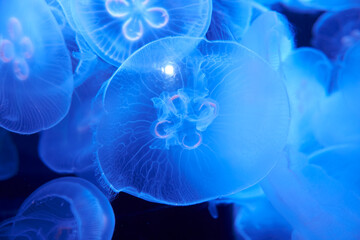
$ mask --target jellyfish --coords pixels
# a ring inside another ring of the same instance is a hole
[[[258,54],[267,61],[276,69],[278,69],[281,63],[291,52],[294,46],[293,38],[293,34],[291,30],[290,31],[290,26],[286,18],[282,15],[276,12],[272,11],[267,11],[262,14],[253,21],[248,30],[244,35],[241,41],[242,44],[252,50]]]
[[[288,143],[302,152],[311,152],[320,147],[321,145],[316,138],[314,132],[314,126],[313,122],[316,114],[320,109],[321,104],[327,96],[327,94],[330,84],[332,69],[332,65],[326,56],[320,51],[316,49],[304,47],[295,50],[281,63],[281,69],[285,76],[285,83],[289,97],[291,109],[291,121],[288,140]]]
[[[319,108],[315,113],[313,124],[314,124],[314,133],[316,137],[321,144],[325,146],[329,146],[347,143],[356,142],[360,142],[360,109],[356,106],[352,106],[353,103],[357,103],[360,97],[356,96],[351,97],[349,96],[345,96],[343,91],[339,91],[334,93],[322,101]],[[350,105],[350,99],[352,100]]]
[[[290,225],[279,213],[271,204],[266,197],[263,195],[254,199],[247,199],[240,202],[236,202],[234,206],[234,229],[235,239],[244,240],[261,239],[268,239],[287,240],[291,238],[292,228]]]
[[[76,239],[82,240],[93,239],[104,240],[111,239],[114,231],[115,219],[113,210],[108,200],[95,186],[83,179],[72,177],[65,177],[50,181],[39,188],[34,192],[24,201],[15,217],[7,220],[0,224],[0,238],[7,237],[11,239]]]
[[[261,183],[265,193],[272,204],[291,225],[294,229],[292,239],[324,240],[341,239],[355,240],[360,238],[360,225],[359,176],[360,166],[357,160],[360,159],[360,149],[358,145],[350,144],[345,144],[326,148],[318,151],[310,155],[305,155],[292,150],[288,155],[279,161],[277,165]]]
[[[331,60],[341,60],[344,54],[350,47],[355,45],[360,39],[360,18],[359,20],[360,8],[358,7],[353,7],[334,12],[328,12],[322,15],[313,26],[313,34],[312,45],[324,52]]]
[[[1,15],[0,28],[0,82],[3,87],[0,96],[0,126],[10,131],[25,134],[29,134],[50,128],[58,123],[68,112],[70,105],[73,88],[73,80],[71,72],[71,62],[63,38],[55,20],[44,1],[39,0],[29,1],[0,1],[0,11]]]
[[[104,112],[95,132],[95,140],[98,145],[97,158],[104,181],[114,192],[124,191],[147,200],[169,204],[186,205],[200,202],[231,194],[252,186],[267,174],[274,164],[275,158],[269,157],[280,152],[286,142],[289,120],[289,109],[286,91],[281,78],[270,66],[250,50],[234,42],[209,42],[204,39],[184,37],[170,37],[148,44],[123,63],[107,84],[103,97]]]
[[[180,0],[169,1],[147,0],[95,0],[90,3],[85,0],[76,1],[64,0],[60,0],[61,5],[65,8],[68,16],[70,12],[69,22],[74,23],[77,30],[85,39],[94,52],[106,61],[117,67],[136,50],[150,42],[158,39],[170,36],[180,36],[203,37],[206,33],[210,24],[212,8],[212,0]]]
[[[39,155],[44,164],[54,171],[60,173],[74,173],[81,176],[87,172],[93,170],[94,156],[96,149],[92,139],[93,130],[100,118],[102,112],[100,107],[95,106],[94,99],[103,82],[109,78],[115,70],[110,64],[100,62],[91,71],[90,78],[83,77],[85,81],[82,85],[75,89],[72,104],[68,115],[59,124],[52,128],[41,133],[39,144]]]
[[[297,6],[295,7],[311,10],[311,9],[316,10],[329,10],[333,11],[337,10],[341,10],[350,6],[354,6],[359,5],[359,1],[357,0],[284,0],[283,2],[291,6]]]
[[[358,107],[353,104],[354,100],[356,102],[360,101],[359,97],[360,89],[360,73],[359,69],[358,64],[360,60],[360,41],[352,47],[345,53],[343,61],[339,64],[340,66],[338,72],[336,81],[336,85],[339,91],[342,92],[345,98],[348,102],[348,106],[356,108]]]
[[[214,0],[213,3],[213,9],[211,23],[208,31],[206,35],[207,39],[212,40],[228,40],[239,41],[248,28],[249,27],[252,14],[252,3],[248,1],[226,0]]]
[[[9,179],[10,178],[17,174],[18,170],[19,161],[18,157],[18,153],[16,147],[11,138],[11,137],[8,132],[0,128],[0,181]]]

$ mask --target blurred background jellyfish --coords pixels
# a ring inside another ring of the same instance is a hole
[[[313,38],[312,42],[314,46],[322,51],[332,60],[336,60],[341,59],[346,51],[360,41],[360,5],[357,7],[350,8],[332,12],[328,12],[322,15],[317,21],[313,27]]]
[[[294,47],[294,37],[289,24],[285,16],[273,11],[267,11],[262,14],[253,21],[241,40],[241,43],[258,54],[268,62],[272,66],[276,69],[278,69],[282,61],[290,54]]]
[[[359,175],[360,167],[358,159],[360,159],[360,150],[359,146],[353,145],[342,145],[324,149],[314,153],[310,156],[303,155],[296,152],[289,151],[289,155],[280,160],[277,165],[261,183],[267,197],[274,206],[294,228],[293,239],[322,240],[335,240],[340,239],[355,240],[360,238],[360,220]]]
[[[284,80],[289,97],[291,110],[291,121],[288,140],[288,144],[302,152],[312,152],[317,148],[321,147],[315,136],[314,121],[316,112],[320,111],[320,106],[326,97],[330,84],[332,69],[332,65],[325,55],[320,50],[305,47],[294,50],[281,64],[281,69],[285,76]]]
[[[102,113],[101,108],[97,108],[94,104],[95,97],[103,82],[111,77],[116,70],[113,66],[101,61],[92,69],[91,76],[80,86],[75,89],[72,104],[68,115],[59,124],[52,128],[41,133],[39,144],[39,155],[44,164],[54,171],[60,173],[75,173],[82,176],[85,172],[94,170],[94,160],[96,149],[92,139],[93,129],[96,125]]]
[[[286,91],[281,78],[269,65],[247,48],[233,42],[209,42],[203,39],[180,37],[163,39],[149,44],[128,59],[113,76],[106,87],[104,98],[104,113],[96,131],[96,139],[99,145],[97,157],[106,184],[115,191],[123,191],[148,200],[162,203],[183,205],[197,203],[233,193],[249,187],[264,177],[273,166],[277,158],[271,157],[281,151],[286,141],[289,121],[289,109]]]
[[[27,198],[21,206],[16,216],[7,220],[0,224],[0,239],[6,237],[10,239],[69,239],[89,240],[87,239],[110,240],[112,237],[115,223],[114,212],[107,198],[92,184],[80,178],[68,177],[53,180],[45,184],[39,188]]]
[[[17,174],[19,166],[18,152],[13,142],[9,133],[5,130],[0,128],[0,181],[8,179],[12,177]]]
[[[62,36],[57,24],[48,7],[42,0],[26,1],[15,0],[7,1],[2,0],[0,4],[0,73],[0,83],[2,87],[0,93],[0,125],[6,129],[14,132],[26,134],[34,133],[51,127],[58,123],[66,114],[69,110],[73,88],[73,80],[71,72],[71,62]]]
[[[66,10],[67,14],[71,13],[70,22],[74,22],[76,30],[82,34],[89,45],[96,54],[106,61],[116,66],[118,66],[135,51],[146,44],[157,39],[169,36],[183,36],[202,37],[205,35],[211,21],[212,4],[211,0],[176,0],[170,1],[148,0],[95,0],[90,2],[86,0],[73,1],[67,0],[59,1]]]
[[[339,91],[324,99],[321,103],[320,107],[315,114],[314,119],[314,133],[316,137],[321,144],[325,146],[329,146],[346,143],[356,142],[360,142],[360,110],[357,104],[360,97],[352,97],[352,103],[349,103],[351,97],[347,95],[345,96],[343,91]],[[355,103],[356,107],[351,105]]]

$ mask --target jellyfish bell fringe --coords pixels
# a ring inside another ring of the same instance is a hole
[[[124,191],[147,200],[176,205],[188,205],[224,196],[251,186],[265,176],[273,166],[276,158],[268,157],[278,154],[285,145],[289,121],[289,108],[287,96],[281,77],[265,62],[255,54],[239,44],[227,42],[209,42],[205,39],[178,37],[154,41],[138,51],[122,65],[109,81],[104,90],[104,113],[94,134],[98,144],[97,159],[103,176],[111,188],[117,192]]]

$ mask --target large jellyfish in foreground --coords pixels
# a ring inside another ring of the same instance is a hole
[[[18,169],[19,162],[17,150],[8,132],[0,128],[0,180],[4,180],[8,179],[12,177],[17,173]]]
[[[0,5],[0,81],[1,86],[0,95],[0,126],[15,132],[27,134],[37,132],[51,127],[60,121],[66,114],[70,106],[73,84],[70,59],[60,31],[55,20],[50,12],[46,3],[40,0],[28,1],[13,0],[9,1],[1,0]]]
[[[135,51],[144,45],[157,39],[169,36],[183,36],[201,37],[205,35],[210,23],[211,18],[212,4],[211,0],[174,0],[170,1],[150,0],[95,0],[90,2],[86,0],[71,1],[69,0],[60,0],[61,3],[64,8],[71,8],[64,11],[71,14],[69,21],[74,23],[76,30],[82,34],[92,49],[102,58],[113,65],[118,66]]]
[[[252,50],[258,54],[268,62],[272,66],[276,69],[278,69],[281,63],[291,52],[294,46],[293,39],[293,34],[290,29],[290,26],[285,16],[273,11],[268,11],[263,13],[254,20],[247,31],[245,33],[241,41],[242,44]]]
[[[333,12],[329,12],[324,14],[318,19],[313,28],[313,45],[317,48],[323,51],[330,59],[334,60],[341,59],[346,51],[352,46],[353,46],[360,41],[360,4],[358,7],[350,8],[339,11]]]
[[[340,239],[355,240],[360,239],[360,204],[359,177],[360,165],[358,159],[360,159],[360,148],[355,145],[344,145],[331,147],[317,152],[308,157],[297,153],[291,153],[287,158],[283,158],[264,180],[261,183],[264,190],[267,196],[276,209],[287,219],[294,229],[293,235],[293,239],[322,240],[336,240]]]
[[[124,191],[151,201],[185,205],[208,200],[244,189],[254,184],[267,174],[274,164],[275,158],[270,156],[278,154],[285,144],[289,121],[289,109],[286,91],[281,78],[268,64],[251,51],[237,43],[227,42],[209,42],[204,39],[178,37],[163,39],[149,44],[137,52],[122,65],[110,80],[106,88],[104,98],[104,113],[95,135],[99,145],[98,161],[106,183],[115,191]]]
[[[115,222],[114,213],[112,208],[106,197],[92,184],[80,178],[68,177],[52,180],[39,188],[27,198],[21,206],[16,216],[0,224],[0,238],[8,237],[10,239],[41,239],[46,240],[50,239],[85,240],[91,239],[98,240],[110,240],[113,234]]]

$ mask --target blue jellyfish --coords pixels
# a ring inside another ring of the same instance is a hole
[[[73,87],[70,58],[60,31],[54,18],[45,2],[40,0],[28,1],[7,1],[1,0],[0,5],[1,20],[0,25],[0,82],[3,87],[0,96],[0,126],[14,132],[26,134],[34,133],[51,127],[58,123],[66,114],[70,106]]]
[[[248,30],[244,35],[241,41],[242,44],[252,50],[258,54],[267,61],[268,61],[270,65],[277,69],[282,61],[290,54],[294,46],[293,38],[293,34],[290,28],[290,26],[286,18],[282,15],[276,12],[272,11],[267,11],[262,14],[253,21]]]
[[[103,82],[109,78],[115,72],[115,68],[110,65],[105,63],[97,64],[92,71],[91,76],[82,85],[75,89],[72,104],[69,113],[59,124],[52,128],[41,133],[39,144],[39,155],[44,164],[54,171],[60,173],[76,173],[78,175],[93,169],[94,157],[96,150],[95,146],[92,141],[93,129],[99,120],[102,112],[100,108],[96,107],[94,101],[96,95]]]
[[[291,152],[287,157],[280,160],[277,165],[261,183],[265,193],[270,201],[274,206],[294,228],[293,239],[324,240],[335,240],[340,239],[355,240],[360,238],[360,206],[359,175],[360,167],[358,159],[360,159],[360,150],[359,146],[353,145],[343,145],[327,148],[316,152],[309,156],[303,155],[296,152]]]
[[[2,180],[6,180],[12,177],[17,174],[18,170],[19,161],[18,157],[18,153],[16,148],[8,132],[0,128],[0,181]]]
[[[339,65],[338,73],[336,81],[337,86],[339,91],[343,92],[345,99],[348,99],[348,106],[357,108],[357,104],[352,104],[355,102],[359,102],[360,100],[359,96],[360,90],[360,73],[358,64],[360,60],[360,41],[352,47],[345,53],[343,61]]]
[[[318,111],[315,112],[314,121],[314,133],[316,137],[321,144],[325,146],[329,146],[347,143],[355,142],[360,142],[360,111],[358,107],[352,105],[359,102],[359,96],[352,97],[352,104],[348,104],[351,98],[350,96],[345,96],[343,91],[338,91],[323,100]]]
[[[287,94],[281,78],[269,65],[250,50],[234,42],[209,42],[204,39],[184,37],[170,37],[148,44],[123,63],[109,81],[105,90],[103,103],[105,113],[99,123],[95,136],[99,148],[96,156],[106,184],[114,191],[124,191],[147,200],[164,203],[185,205],[205,201],[236,192],[251,186],[265,176],[274,164],[275,158],[269,157],[277,153],[284,147],[288,130],[289,114]]]
[[[243,239],[247,240],[256,239],[269,239],[276,236],[276,239],[290,239],[292,229],[288,222],[277,212],[265,196],[260,184],[256,184],[256,185],[232,195],[222,198],[214,200],[209,202],[209,211],[213,218],[217,219],[219,215],[217,210],[217,206],[225,204],[232,204],[233,206],[234,231],[235,239]]]
[[[291,239],[292,228],[289,224],[271,204],[264,195],[253,199],[245,199],[239,202],[236,202],[234,206],[234,227],[235,239],[243,240],[260,239],[269,239],[286,240]]]
[[[291,121],[288,140],[288,144],[296,148],[300,151],[311,152],[315,150],[314,148],[321,147],[314,135],[314,124],[313,124],[315,113],[320,111],[320,107],[327,94],[327,89],[329,89],[332,69],[332,65],[325,55],[321,51],[311,48],[298,48],[291,53],[281,64],[281,69],[285,76],[284,80],[289,97],[291,109]]]
[[[86,0],[73,1],[67,0],[60,0],[61,4],[64,8],[69,8],[64,12],[70,13],[69,22],[73,23],[78,32],[82,34],[89,45],[96,54],[106,61],[117,67],[135,51],[146,44],[157,39],[169,36],[183,36],[204,37],[210,24],[212,8],[212,0],[176,0],[170,1],[148,0],[95,0],[90,2]]]
[[[80,178],[70,177],[64,177],[49,182],[40,187],[27,198],[21,206],[16,216],[0,224],[0,238],[7,237],[10,239],[65,239],[69,240],[75,239],[84,240],[93,239],[104,240],[111,239],[114,231],[115,219],[113,210],[107,198],[92,184]]]
[[[358,5],[359,7],[359,0],[284,0],[283,2],[292,6],[300,7],[309,9],[320,10],[332,10],[332,11],[336,10],[340,10],[350,6],[354,6]]]
[[[350,8],[339,11],[333,12],[328,12],[322,15],[317,21],[314,25],[313,30],[313,34],[312,45],[324,52],[330,59],[335,60],[341,59],[346,51],[352,46],[360,41],[360,21],[359,17],[360,13],[360,6],[358,7]]]
[[[236,0],[214,0],[213,3],[213,7],[211,23],[207,33],[206,38],[210,40],[230,40],[239,41],[248,28],[250,24],[252,13],[252,2],[248,1]]]

